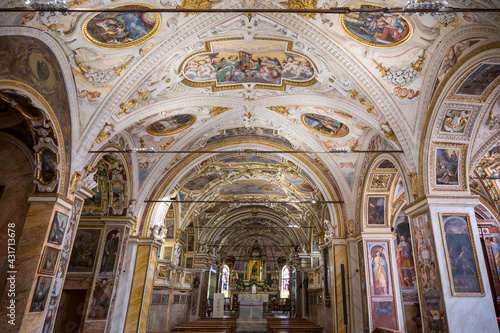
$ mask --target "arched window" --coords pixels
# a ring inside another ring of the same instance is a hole
[[[290,275],[289,268],[286,266],[284,266],[282,270],[281,279],[281,289],[280,287],[281,293],[281,298],[288,298],[289,296],[289,285]]]
[[[230,273],[229,268],[227,265],[224,265],[222,273],[222,293],[223,293],[225,298],[228,298],[229,296],[229,277]]]

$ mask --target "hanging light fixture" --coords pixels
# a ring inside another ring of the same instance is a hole
[[[422,0],[408,0],[406,6],[405,4],[404,10],[413,10],[411,9],[420,10],[428,10],[445,9],[448,2],[447,0],[442,1]],[[406,15],[410,15],[417,14],[412,12],[407,12]],[[431,12],[430,14],[433,16],[439,13],[437,12]],[[419,12],[419,15],[423,15],[428,13],[423,12]]]
[[[62,12],[62,15],[68,15],[65,11],[61,11],[62,9],[67,9],[69,8],[67,4],[66,5],[66,0],[55,0],[40,2],[36,0],[35,1],[27,0],[25,2],[25,3],[29,8],[37,10],[41,9],[46,10],[55,10],[53,11],[49,11],[49,15],[54,16],[56,15],[55,11],[60,11]],[[44,12],[42,11],[37,13],[41,16],[44,16]]]

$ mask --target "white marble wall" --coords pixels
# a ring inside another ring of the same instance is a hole
[[[431,215],[432,226],[434,234],[439,268],[443,290],[445,304],[448,321],[449,331],[454,333],[485,332],[498,332],[498,326],[492,300],[490,287],[477,227],[474,211],[475,200],[469,200],[461,203],[449,204],[431,204],[429,208]],[[447,266],[444,247],[438,213],[469,213],[480,270],[483,281],[485,296],[481,297],[455,297],[451,295],[450,281]]]
[[[119,285],[116,295],[115,307],[112,319],[110,331],[112,333],[121,333],[124,329],[131,288],[133,278],[137,252],[137,248],[138,244],[135,238],[130,237],[128,243],[126,253]]]

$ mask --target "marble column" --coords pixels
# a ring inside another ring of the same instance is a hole
[[[156,241],[152,238],[141,238],[138,242],[137,251],[130,295],[127,312],[124,332],[130,333],[135,332],[145,332],[147,323],[149,307],[152,293],[154,278],[154,273],[156,265],[158,251],[161,245],[160,241]]]
[[[482,249],[474,211],[474,207],[479,203],[479,196],[463,195],[427,195],[405,208],[405,214],[410,216],[410,221],[421,299],[421,309],[424,331],[428,331],[432,329],[437,332],[497,332],[498,328]]]
[[[15,332],[36,330],[40,331],[44,323],[44,314],[47,307],[55,277],[57,260],[52,260],[50,268],[43,270],[41,266],[46,251],[53,251],[59,259],[64,238],[53,239],[53,243],[49,242],[55,217],[64,214],[64,226],[59,237],[64,237],[68,219],[71,214],[71,210],[74,204],[71,200],[57,194],[38,194],[33,194],[28,198],[29,208],[19,241],[14,261],[9,262],[8,273],[9,279],[2,298],[0,313],[0,324],[3,332]],[[32,304],[36,298],[36,307]]]
[[[130,297],[133,278],[134,276],[134,268],[136,260],[139,238],[136,236],[131,236],[128,241],[122,273],[119,286],[117,290],[117,296],[115,302],[115,307],[110,328],[110,333],[120,333],[124,331],[127,311],[128,301]]]

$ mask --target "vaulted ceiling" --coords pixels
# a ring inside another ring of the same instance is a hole
[[[170,199],[211,201],[226,200],[234,203],[185,203],[180,209],[182,228],[188,225],[229,227],[199,232],[204,242],[240,241],[243,234],[271,237],[278,241],[298,244],[308,239],[313,229],[321,233],[326,219],[333,224],[354,217],[368,162],[367,154],[325,153],[333,148],[403,150],[405,170],[417,170],[420,144],[428,107],[436,88],[461,57],[499,39],[498,18],[493,14],[478,15],[467,13],[413,16],[369,14],[203,13],[134,13],[125,11],[135,8],[297,8],[321,8],[356,5],[356,2],[236,1],[143,1],[132,4],[109,0],[85,1],[68,2],[70,8],[123,8],[119,13],[80,13],[45,15],[26,13],[3,15],[2,25],[12,26],[10,34],[23,33],[15,27],[40,30],[60,45],[70,65],[78,108],[70,111],[77,140],[71,149],[75,165],[91,162],[94,156],[87,151],[119,147],[123,149],[144,148],[131,156],[135,198],[139,201]],[[143,227],[161,218],[159,205],[143,205]],[[39,81],[51,73],[51,64],[41,55],[34,60]],[[344,200],[344,204],[313,204],[311,200]],[[375,2],[382,6],[405,5],[401,1]],[[287,228],[292,224],[311,228],[307,229]],[[263,203],[262,199],[271,199],[282,203]],[[302,153],[282,153],[273,151],[306,151]],[[229,228],[250,225],[254,229]]]

